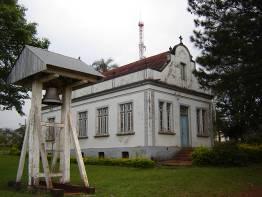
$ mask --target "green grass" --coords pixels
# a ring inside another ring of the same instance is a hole
[[[232,196],[234,193],[247,190],[249,186],[255,186],[262,187],[262,166],[258,165],[249,167],[220,168],[210,167],[198,167],[176,168],[163,168],[143,169],[122,167],[110,166],[100,166],[88,165],[86,168],[91,186],[96,186],[96,196],[125,197],[133,197],[137,196],[141,197],[146,196],[162,197],[185,196]],[[7,187],[8,180],[14,180],[16,175],[18,159],[16,156],[6,156],[0,155],[0,196],[36,196],[36,194],[31,194],[25,191],[16,192]],[[77,184],[81,183],[76,165],[72,163],[71,176],[72,182]],[[26,184],[26,178],[24,175],[23,180]],[[41,194],[37,196],[42,196],[45,194]],[[25,167],[25,172],[28,170]]]

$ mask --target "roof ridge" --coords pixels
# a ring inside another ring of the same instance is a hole
[[[91,65],[89,65],[83,61],[79,59],[71,57],[71,56],[64,55],[56,52],[50,51],[47,49],[40,48],[29,45],[26,45],[26,46],[37,49],[38,50],[42,50],[46,52],[53,53],[57,55],[63,56],[69,58],[74,59],[72,60],[80,61],[85,64],[89,66]]]

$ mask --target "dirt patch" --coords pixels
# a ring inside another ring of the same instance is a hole
[[[233,195],[236,197],[262,197],[262,187],[250,187],[248,190],[237,193],[239,194]]]

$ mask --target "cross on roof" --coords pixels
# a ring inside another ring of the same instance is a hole
[[[179,39],[180,39],[180,43],[182,43],[183,38],[180,34]]]

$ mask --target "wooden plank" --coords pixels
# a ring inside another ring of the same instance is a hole
[[[57,74],[50,74],[50,75],[43,77],[45,78],[39,79],[38,78],[39,82],[44,83],[50,81],[59,77],[59,75]]]
[[[33,148],[34,150],[33,143],[33,138],[34,122],[34,115],[33,117],[34,111],[34,107],[33,109],[32,104],[33,100],[31,103],[31,112],[32,114],[29,120],[29,125],[28,148],[28,153],[29,151],[28,156],[29,154],[28,159],[28,184],[29,186],[33,185],[32,181],[33,173],[33,166],[32,168],[33,162]]]
[[[75,71],[64,69],[58,68],[54,66],[50,65],[48,65],[48,70],[43,71],[46,73],[48,73],[59,74],[60,76],[67,77],[72,79],[83,80],[87,80],[91,82],[97,82],[97,81],[96,77],[92,77],[92,76],[85,73],[83,73]]]
[[[85,187],[89,187],[88,179],[86,173],[86,171],[84,163],[82,156],[80,147],[77,135],[77,132],[75,127],[73,127],[72,117],[70,113],[68,114],[69,118],[69,123],[72,139],[74,145],[77,161],[81,178],[84,183]]]
[[[64,126],[65,125],[61,123],[57,123],[45,122],[41,122],[41,126],[50,127],[54,127],[63,128]]]
[[[51,173],[50,172],[49,177],[53,178],[54,177],[61,177],[62,175],[62,173]],[[45,176],[45,174],[43,173],[39,173],[38,177],[40,178],[44,178]]]
[[[62,104],[63,102],[61,109],[61,123],[64,124],[64,129],[63,127],[60,133],[61,133],[60,139],[60,143],[61,145],[60,150],[62,150],[60,153],[60,170],[63,174],[62,179],[61,177],[60,182],[64,184],[70,182],[70,136],[68,116],[70,110],[71,104],[71,98],[72,92],[70,87],[66,87],[63,89],[62,98]]]
[[[32,110],[30,110],[26,126],[25,134],[24,136],[22,148],[20,157],[19,162],[18,170],[17,172],[16,181],[17,183],[21,181],[21,178],[23,173],[25,161],[25,159],[28,147],[29,135],[30,121],[32,114]]]
[[[76,82],[70,85],[71,88],[78,87],[76,86],[81,86],[88,83],[90,81],[86,80],[83,80]]]

